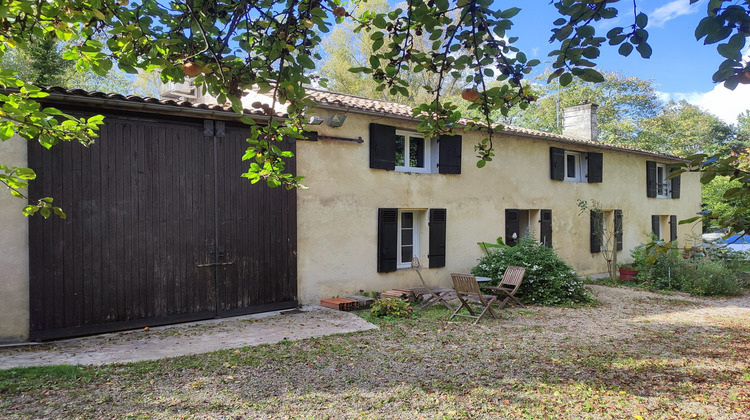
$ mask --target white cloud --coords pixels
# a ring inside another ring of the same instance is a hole
[[[705,94],[695,103],[728,123],[737,123],[737,116],[750,108],[750,85],[740,85],[733,91],[726,88],[721,84],[716,86],[713,90]]]
[[[704,1],[701,1],[696,4],[690,4],[690,0],[674,0],[658,8],[649,14],[649,26],[662,27],[667,22],[680,16],[695,13],[700,10],[700,7]]]
[[[722,83],[715,86],[713,90],[704,93],[698,92],[672,93],[656,92],[663,100],[672,100],[676,101],[685,100],[690,103],[699,107],[728,123],[733,124],[737,124],[737,116],[750,108],[750,85],[740,85],[733,91],[725,88]]]

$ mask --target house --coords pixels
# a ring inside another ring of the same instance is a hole
[[[622,225],[622,233],[613,236],[623,261],[648,232],[689,245],[701,228],[676,223],[692,216],[701,208],[699,174],[686,173],[675,179],[667,179],[674,157],[596,142],[596,105],[586,104],[566,110],[564,136],[509,126],[495,136],[496,157],[484,169],[476,168],[473,147],[484,134],[460,131],[432,140],[419,135],[409,106],[316,90],[309,92],[317,104],[309,139],[282,145],[297,154],[290,167],[303,176],[309,189],[296,191],[274,190],[242,180],[245,129],[226,106],[53,89],[48,102],[71,113],[103,113],[107,118],[99,142],[86,149],[77,144],[62,144],[48,151],[17,141],[0,144],[3,160],[21,166],[27,163],[40,175],[29,193],[34,197],[52,195],[69,214],[66,220],[25,219],[19,211],[24,204],[6,194],[0,195],[0,273],[0,341],[44,340],[128,328],[288,308],[327,297],[416,285],[419,277],[409,268],[414,255],[420,259],[427,283],[448,286],[451,272],[468,272],[483,252],[476,243],[502,237],[509,243],[527,234],[552,247],[583,276],[607,271],[601,252],[607,233]],[[580,212],[578,200],[598,201],[602,213]],[[267,118],[267,108],[248,111],[261,122]]]

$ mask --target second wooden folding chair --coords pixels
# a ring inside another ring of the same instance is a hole
[[[515,296],[515,294],[519,289],[525,273],[525,268],[516,266],[508,266],[505,271],[499,286],[485,288],[498,296],[500,298],[505,297],[499,305],[499,309],[501,309],[512,300],[521,307],[525,308],[525,305],[518,300]]]
[[[497,296],[482,294],[475,276],[467,274],[458,274],[452,273],[451,276],[457,296],[461,303],[450,318],[451,319],[458,316],[471,318],[475,319],[475,324],[484,317],[487,312],[494,318],[498,318],[497,317],[490,306],[496,301]],[[480,306],[481,312],[476,314],[470,303]],[[469,314],[464,314],[458,313],[465,307]]]

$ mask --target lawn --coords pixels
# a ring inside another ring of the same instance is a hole
[[[503,310],[499,320],[483,320],[478,326],[467,321],[447,321],[448,310],[434,307],[409,320],[377,320],[380,330],[237,349],[158,361],[96,367],[59,367],[0,370],[0,414],[10,418],[336,418],[432,418],[687,418],[750,419],[750,296],[734,299],[696,299],[658,294],[627,288],[591,286],[599,305],[575,308],[531,308]]]

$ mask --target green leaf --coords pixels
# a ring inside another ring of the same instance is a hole
[[[517,15],[521,10],[521,9],[517,7],[513,7],[503,11],[500,15],[500,18],[507,19],[509,19]]]
[[[650,57],[652,53],[652,49],[648,43],[644,42],[641,42],[636,48],[636,49],[640,54],[642,58],[650,58]]]
[[[644,28],[647,26],[648,20],[648,16],[645,14],[641,12],[636,17],[636,25],[640,28]]]
[[[585,81],[599,83],[604,82],[604,77],[597,71],[591,68],[583,68],[585,69],[580,69],[580,71],[577,75],[579,78]]]
[[[560,76],[559,81],[559,82],[561,86],[565,86],[569,85],[572,81],[574,76],[570,73],[566,72]]]
[[[36,179],[36,174],[32,169],[28,168],[16,168],[15,172],[19,179],[31,180]]]
[[[618,53],[623,56],[628,56],[632,52],[633,48],[632,44],[626,42],[622,44],[621,44],[618,50]]]
[[[680,224],[687,224],[692,223],[702,218],[700,216],[696,216],[685,220],[681,220],[677,223]]]

